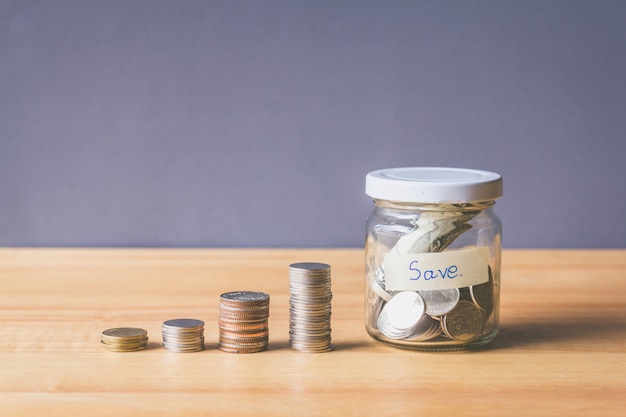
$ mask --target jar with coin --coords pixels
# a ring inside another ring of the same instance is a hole
[[[494,172],[469,169],[434,167],[408,167],[377,170],[366,175],[366,194],[374,200],[374,209],[367,221],[366,258],[366,293],[365,326],[372,339],[400,348],[434,351],[461,350],[482,346],[492,340],[498,332],[499,318],[501,248],[501,223],[494,211],[495,200],[502,196],[502,177]]]

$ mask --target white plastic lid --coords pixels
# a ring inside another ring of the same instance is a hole
[[[434,167],[403,167],[373,171],[367,174],[366,181],[365,194],[373,198],[392,201],[416,203],[462,203],[492,200],[502,196],[502,179],[499,174],[487,171],[458,168]]]

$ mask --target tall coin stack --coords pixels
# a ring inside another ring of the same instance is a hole
[[[175,319],[166,321],[162,325],[162,329],[163,347],[169,351],[181,353],[202,351],[204,348],[204,321],[193,319]]]
[[[326,352],[332,350],[330,321],[331,313],[331,303],[332,299],[330,265],[322,263],[305,262],[291,264],[289,268],[290,310],[290,328],[289,332],[290,338],[289,343],[293,349],[303,352]]]
[[[268,319],[269,315],[269,295],[261,292],[245,291],[236,291],[222,294],[220,298],[218,323],[219,329],[219,339],[218,348],[223,351],[231,353],[253,353],[263,351],[267,349],[269,337]]]

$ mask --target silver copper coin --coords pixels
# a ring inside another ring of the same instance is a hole
[[[220,296],[218,323],[219,335],[218,349],[228,353],[253,353],[266,350],[269,342],[269,334],[268,321],[270,309],[269,305],[270,297],[267,293],[252,291],[235,291],[226,293]]]
[[[228,304],[233,304],[238,305],[242,303],[251,303],[255,304],[264,303],[269,303],[270,296],[266,293],[253,291],[234,291],[221,294],[220,298],[223,303]]]

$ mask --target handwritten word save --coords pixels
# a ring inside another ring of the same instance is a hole
[[[409,270],[413,271],[408,279],[415,281],[422,279],[426,281],[438,279],[453,279],[460,276],[457,265],[451,265],[443,269],[429,269],[421,270],[418,266],[419,261],[415,260],[409,263]]]

